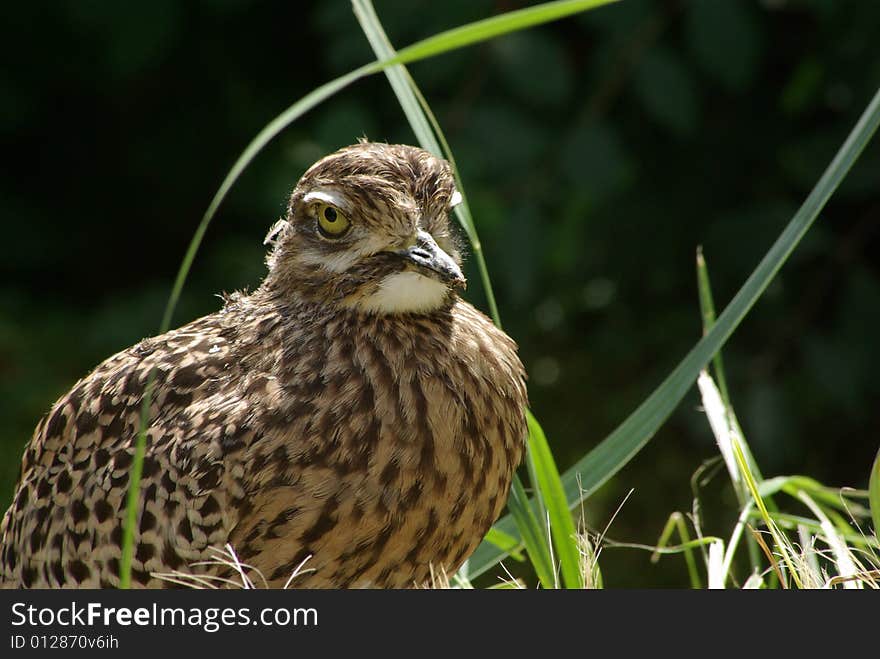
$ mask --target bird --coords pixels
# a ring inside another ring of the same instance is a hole
[[[230,566],[212,559],[225,547],[269,588],[412,588],[426,584],[436,569],[453,575],[503,511],[513,475],[526,449],[527,377],[514,341],[458,293],[467,285],[462,270],[464,246],[449,217],[460,198],[449,162],[417,147],[360,140],[319,160],[304,173],[292,191],[285,212],[267,234],[266,274],[258,288],[224,295],[221,309],[166,333],[143,340],[104,361],[63,395],[40,421],[24,453],[14,498],[0,525],[0,586],[17,588],[119,587],[127,497],[147,384],[153,377],[131,563],[131,586],[143,589],[180,586],[168,574],[229,583]]]

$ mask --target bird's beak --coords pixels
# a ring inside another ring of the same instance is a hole
[[[436,242],[429,232],[419,230],[416,237],[416,244],[411,247],[394,252],[429,275],[455,287],[465,288],[466,281],[459,266]]]

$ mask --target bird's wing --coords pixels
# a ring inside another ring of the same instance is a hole
[[[132,571],[134,585],[158,585],[151,574],[191,570],[190,563],[206,559],[208,547],[223,547],[234,520],[230,519],[243,495],[232,466],[246,442],[245,407],[234,385],[234,341],[216,313],[173,332],[144,341],[106,360],[55,404],[38,426],[24,456],[17,492],[0,528],[0,582],[29,586],[75,585],[108,588],[118,584],[127,495],[145,391],[152,371],[154,385],[143,467]]]

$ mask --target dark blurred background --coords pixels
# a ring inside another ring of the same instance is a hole
[[[530,375],[530,398],[564,469],[615,428],[678,362],[701,334],[694,270],[695,248],[703,244],[719,308],[728,302],[804,199],[880,83],[880,3],[837,0],[626,0],[620,4],[411,66],[445,130],[463,173],[507,331],[518,341]],[[0,189],[4,245],[0,269],[0,503],[9,502],[23,445],[52,402],[102,359],[156,331],[173,278],[198,221],[223,177],[250,139],[273,117],[316,86],[374,58],[346,1],[295,3],[248,1],[118,3],[73,1],[6,4],[0,44],[0,138],[4,168]],[[874,142],[802,244],[725,349],[732,400],[765,475],[804,473],[836,486],[865,487],[880,432],[880,146]],[[360,136],[395,142],[415,141],[383,76],[359,82],[300,120],[269,146],[244,175],[210,228],[175,317],[175,326],[220,307],[215,293],[256,286],[264,273],[262,238],[283,210],[286,195],[308,164]],[[694,392],[652,441],[585,509],[588,523],[602,530],[631,487],[635,489],[608,531],[611,538],[653,544],[670,512],[691,509],[691,475],[718,452]],[[398,47],[448,28],[528,3],[480,0],[398,2],[377,0],[375,7]],[[686,572],[679,556],[651,567],[646,552],[608,548],[601,557],[607,586],[686,585]],[[708,485],[706,533],[729,534],[736,505],[723,473]],[[486,309],[476,270],[471,267],[468,297]]]

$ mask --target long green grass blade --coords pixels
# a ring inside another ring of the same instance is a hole
[[[563,481],[569,506],[574,507],[604,484],[635,456],[653,436],[693,385],[700,371],[724,344],[758,299],[808,230],[876,131],[880,120],[880,91],[878,91],[812,191],[773,245],[707,334],[702,338],[657,389],[608,437],[564,473]],[[471,574],[475,577],[498,562],[503,557],[494,546],[481,545],[469,561]],[[512,524],[504,517],[498,524],[501,530],[510,533]]]
[[[869,491],[869,504],[874,526],[874,533],[876,538],[880,541],[880,452],[879,450],[872,467],[869,482],[868,493]]]
[[[522,539],[531,562],[542,585],[547,589],[552,589],[556,587],[555,571],[549,545],[542,527],[529,504],[528,497],[520,481],[516,479],[512,484],[508,504],[511,516],[515,521],[516,527],[520,530]]]
[[[765,500],[774,494],[781,491],[797,499],[798,491],[803,491],[810,495],[812,499],[823,504],[824,506],[838,510],[848,516],[859,517],[867,517],[870,513],[864,506],[852,500],[865,492],[857,490],[843,490],[826,486],[812,478],[805,476],[796,475],[792,476],[780,476],[764,480],[759,483],[759,492]]]
[[[748,465],[746,458],[738,441],[733,441],[732,445],[733,451],[742,476],[751,494],[765,524],[773,538],[777,553],[780,553],[789,571],[789,576],[799,588],[803,587],[799,574],[794,565],[792,557],[793,552],[786,537],[778,528],[771,517],[762,497],[758,490],[758,485]]]
[[[398,55],[388,64],[404,64],[491,39],[499,36],[563,18],[570,15],[613,3],[619,0],[560,0],[555,2],[548,2],[495,16],[446,31],[425,39],[398,51]]]
[[[571,512],[568,506],[564,489],[553,457],[542,428],[531,412],[527,412],[527,419],[529,430],[529,453],[534,466],[534,485],[542,494],[542,498],[549,517],[551,533],[564,584],[568,588],[583,588],[583,577],[580,567],[580,562],[576,531]]]
[[[509,552],[511,558],[520,562],[525,560],[525,556],[520,552],[521,543],[518,539],[504,533],[495,528],[491,528],[487,533],[485,537],[485,541],[495,545],[504,551]]]
[[[697,249],[696,266],[699,298],[703,323],[703,334],[709,333],[716,320],[715,308],[707,266],[701,245]],[[731,407],[723,362],[722,351],[718,350],[712,359],[715,372],[715,377],[723,403],[727,409],[731,409]]]
[[[722,354],[720,348],[712,358],[715,376],[728,423],[730,427],[741,439],[744,452],[753,472],[760,482],[762,477],[740,427],[729,396]],[[715,305],[708,270],[702,248],[698,245],[696,261],[697,280],[704,335],[709,332],[716,321]],[[747,547],[752,573],[759,572],[760,556],[759,549],[754,538],[750,534],[747,538]],[[737,495],[741,509],[745,506],[748,500],[747,495],[742,483],[734,480],[733,485]]]
[[[713,365],[716,375],[716,382],[725,408],[729,423],[742,440],[742,447],[752,471],[758,480],[763,480],[760,470],[748,444],[744,440],[745,435],[739,425],[737,417],[730,401],[723,362],[722,351],[719,349],[712,358]],[[697,275],[699,298],[703,323],[703,335],[707,334],[716,322],[715,306],[706,262],[701,247],[697,248]],[[775,504],[768,500],[768,508],[775,511]],[[742,492],[738,492],[742,501]]]
[[[130,478],[130,486],[127,493],[126,506],[126,516],[120,570],[120,589],[126,589],[130,588],[131,572],[131,565],[134,552],[134,529],[137,523],[137,514],[144,457],[146,443],[147,423],[155,378],[155,370],[150,370],[143,400],[135,451]]]
[[[771,513],[771,516],[776,524],[781,528],[793,530],[800,526],[814,532],[821,531],[821,526],[817,520],[787,513]],[[850,527],[841,531],[842,537],[850,543],[857,546],[867,547],[875,550],[880,549],[880,538],[872,538],[854,531]],[[752,510],[749,516],[754,519],[760,519],[760,511]]]
[[[412,91],[405,67],[401,63],[387,67],[384,72],[407,119],[421,146],[438,157],[443,157],[443,152],[433,130]],[[367,0],[353,0],[352,4],[355,15],[378,60],[392,60],[398,54],[393,48],[371,2]]]

